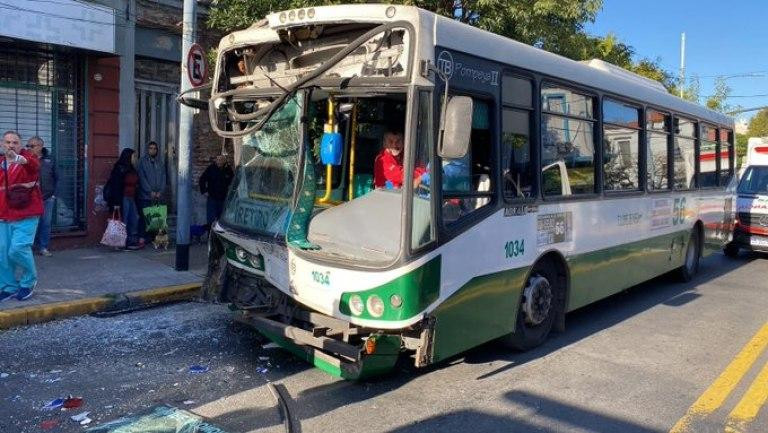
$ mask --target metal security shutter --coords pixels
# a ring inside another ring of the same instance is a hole
[[[55,162],[59,177],[57,202],[52,225],[59,230],[84,228],[84,134],[82,118],[83,89],[82,78],[83,61],[75,51],[60,52],[37,45],[24,45],[15,41],[12,43],[0,43],[0,130],[15,130],[20,133],[24,142],[34,135],[43,139]]]

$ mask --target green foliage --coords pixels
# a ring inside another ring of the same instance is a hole
[[[709,97],[706,101],[705,104],[709,109],[725,113],[733,110],[733,107],[726,103],[726,101],[732,89],[728,86],[724,77],[721,76],[716,78],[714,88],[714,94]]]
[[[602,0],[482,0],[466,3],[470,7],[463,7],[461,2],[442,0],[394,0],[389,3],[416,6],[517,40],[553,52],[576,58],[586,36],[583,32],[584,23],[593,22],[602,5]],[[211,6],[207,26],[228,32],[248,27],[272,12],[301,7],[347,3],[370,3],[370,0],[323,0],[319,1],[299,0],[219,0]]]
[[[768,137],[768,109],[763,109],[756,113],[749,122],[748,127],[748,135],[751,137]]]
[[[748,135],[736,133],[735,136],[736,162],[736,167],[741,167],[742,163],[746,156],[748,145]]]

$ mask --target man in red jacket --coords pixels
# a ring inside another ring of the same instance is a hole
[[[43,212],[42,195],[39,186],[39,160],[33,153],[21,147],[21,137],[14,131],[6,131],[2,137],[2,148],[3,154],[0,158],[0,302],[15,296],[19,300],[24,300],[30,297],[37,283],[37,276],[32,248],[38,221]]]

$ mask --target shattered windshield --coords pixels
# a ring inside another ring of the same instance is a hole
[[[245,231],[277,236],[284,235],[289,216],[293,193],[298,173],[298,165],[300,154],[300,118],[302,110],[302,95],[296,95],[274,114],[261,130],[245,135],[242,139],[242,149],[233,187],[229,194],[222,218],[223,222]]]

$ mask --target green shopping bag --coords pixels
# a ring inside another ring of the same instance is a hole
[[[163,229],[167,229],[167,206],[165,205],[158,204],[144,208],[143,212],[145,220],[146,232],[157,232]]]

